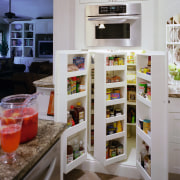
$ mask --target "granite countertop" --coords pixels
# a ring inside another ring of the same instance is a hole
[[[66,124],[61,123],[52,121],[43,120],[39,120],[38,123],[38,133],[36,137],[32,140],[26,143],[22,144],[20,144],[16,152],[16,153],[19,157],[19,161],[16,162],[11,165],[0,163],[0,180],[19,180],[23,178],[31,169],[55,143],[60,138],[61,134],[64,130],[66,128]],[[0,149],[0,156],[3,154],[2,149]]]
[[[175,98],[180,98],[180,90],[178,93],[176,90],[176,86],[174,85],[168,85],[168,97]]]
[[[39,80],[34,81],[33,84],[37,87],[41,87],[54,88],[53,81],[53,76],[50,76],[43,78]]]

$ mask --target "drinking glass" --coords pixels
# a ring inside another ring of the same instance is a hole
[[[18,147],[20,142],[21,130],[23,118],[23,113],[22,109],[23,110],[22,106],[19,106],[18,103],[1,103],[0,114],[0,130],[1,148],[5,154],[0,157],[0,162],[8,164],[10,164],[14,163],[17,159],[16,154],[15,152]]]

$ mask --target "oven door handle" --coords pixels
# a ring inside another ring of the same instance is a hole
[[[133,16],[109,16],[103,17],[105,16],[101,17],[88,17],[88,21],[106,21],[115,20],[119,20],[124,22],[128,20],[135,20],[140,18],[140,15],[135,15]]]

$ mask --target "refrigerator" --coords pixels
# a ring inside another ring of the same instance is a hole
[[[61,140],[61,173],[60,175],[63,180],[63,174],[66,174],[87,160],[88,151],[91,151],[91,138],[89,138],[93,125],[94,133],[94,158],[105,168],[112,164],[116,167],[116,162],[124,161],[127,157],[127,51],[90,51],[68,50],[64,51],[58,50],[55,55],[55,121],[67,123],[68,115],[67,111],[70,111],[71,105],[76,106],[78,101],[84,109],[84,116],[83,121],[69,127],[62,133]],[[136,132],[136,165],[135,167],[143,178],[148,180],[153,179],[168,179],[167,144],[167,98],[166,57],[164,52],[148,52],[146,53],[138,53],[136,56]],[[68,144],[75,146],[75,143],[79,144],[81,140],[83,143],[83,151],[69,161]],[[83,81],[83,90],[73,91],[74,85],[74,77],[79,78]],[[151,87],[150,96],[146,94],[142,94],[142,85],[147,84]],[[143,149],[148,151],[147,157],[142,160]],[[143,123],[146,129],[141,128],[141,120],[148,120]],[[150,73],[143,73],[149,64]],[[92,101],[92,82],[94,83],[93,96],[93,104]],[[115,110],[117,113],[111,112],[110,108]],[[91,106],[94,107],[93,112]],[[93,119],[94,123],[91,122]]]

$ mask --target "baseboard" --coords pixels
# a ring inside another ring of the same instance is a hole
[[[137,166],[131,166],[125,165],[122,163],[115,163],[111,165],[107,166],[104,166],[99,162],[95,160],[87,159],[86,161],[79,166],[78,167],[77,169],[80,169],[84,171],[99,172],[99,173],[110,174],[112,175],[124,177],[131,178],[139,180],[142,179],[142,178],[136,167]]]

